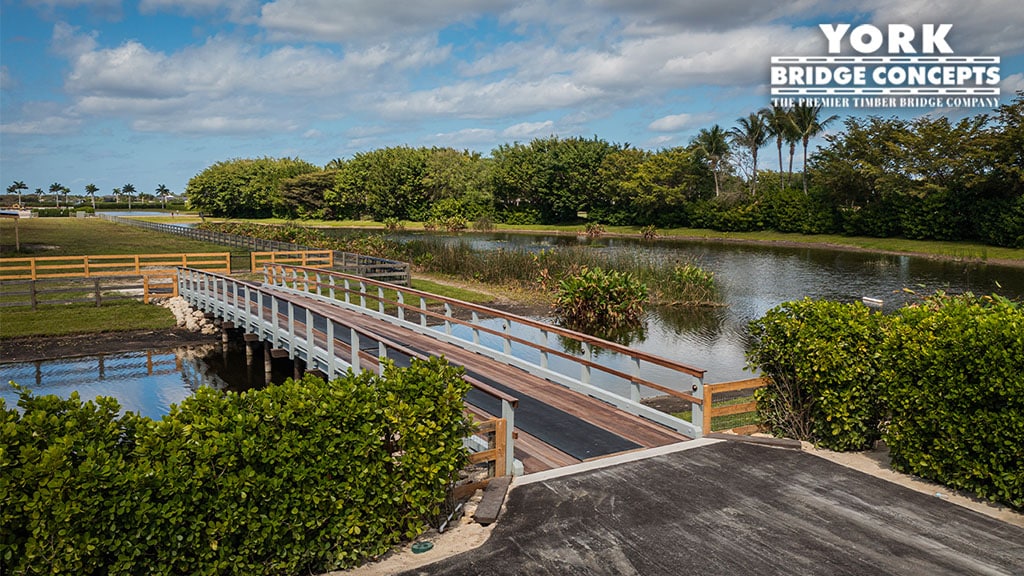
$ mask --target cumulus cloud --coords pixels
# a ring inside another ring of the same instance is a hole
[[[531,139],[537,137],[551,136],[555,131],[555,125],[553,121],[548,120],[541,122],[527,122],[515,124],[506,128],[502,132],[502,137],[520,140]]]
[[[580,105],[598,97],[597,91],[591,87],[580,85],[565,77],[553,76],[538,82],[521,82],[514,80],[504,80],[488,83],[468,82],[405,94],[393,94],[385,96],[375,107],[378,112],[389,118],[412,118],[426,115],[471,118],[493,118]]]
[[[225,14],[231,20],[237,22],[251,23],[257,20],[259,13],[259,0],[140,0],[139,5],[139,11],[145,14],[157,12],[165,12],[178,13],[195,16],[206,16],[212,14]]]
[[[417,34],[442,28],[454,22],[470,21],[485,11],[500,9],[507,0],[484,4],[474,0],[443,0],[432,2],[383,2],[379,0],[275,0],[262,6],[259,22],[276,40],[310,39],[343,43],[370,41],[377,41],[382,38],[400,38],[409,34]]]

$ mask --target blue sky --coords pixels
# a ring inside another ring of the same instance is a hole
[[[449,146],[488,153],[499,144],[548,136],[591,136],[650,149],[686,144],[699,129],[717,123],[725,127],[768,103],[770,56],[827,54],[819,23],[892,24],[951,23],[948,41],[958,55],[1001,56],[1002,102],[1024,87],[1024,12],[1017,1],[907,0],[840,1],[538,0],[519,2],[503,0],[272,0],[1,0],[0,90],[0,172],[4,187],[19,179],[35,190],[59,181],[79,195],[92,182],[104,193],[130,182],[142,193],[162,184],[180,193],[191,177],[221,159],[296,156],[318,165],[384,146]],[[956,116],[988,109],[890,110],[830,109],[839,115],[945,114]]]

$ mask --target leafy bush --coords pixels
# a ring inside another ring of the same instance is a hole
[[[444,228],[449,232],[458,232],[464,230],[469,226],[467,222],[462,216],[452,216],[444,219]]]
[[[677,264],[672,268],[669,286],[662,289],[662,293],[673,298],[673,304],[703,304],[718,301],[718,290],[713,273],[702,268],[692,263],[687,263],[682,265]]]
[[[631,274],[594,268],[582,267],[578,273],[567,275],[559,284],[559,290],[556,300],[559,316],[570,327],[598,334],[637,324],[642,317],[644,306],[648,299],[647,287]]]
[[[13,573],[136,574],[282,574],[319,573],[381,554],[397,541],[414,537],[439,516],[449,488],[466,460],[462,439],[470,429],[461,403],[468,387],[460,370],[435,357],[402,370],[388,365],[382,378],[365,372],[328,383],[310,376],[263,390],[223,394],[204,387],[158,422],[129,413],[119,416],[116,400],[104,398],[82,403],[76,395],[68,400],[22,392],[19,404],[23,412],[7,408],[0,398],[0,468],[0,512],[2,561]]]
[[[605,228],[601,223],[590,222],[585,225],[585,231],[586,235],[592,238],[598,237],[602,235],[606,232]]]
[[[651,224],[641,228],[641,234],[644,240],[653,240],[658,238],[658,234],[655,225]]]
[[[495,229],[495,225],[493,221],[490,216],[484,215],[477,219],[473,224],[473,229],[477,231],[486,232],[492,231]]]
[[[880,436],[879,425],[883,412],[879,391],[879,348],[881,344],[880,316],[859,303],[849,304],[806,299],[780,305],[749,325],[755,342],[748,356],[748,365],[761,370],[768,379],[768,385],[757,393],[758,411],[765,425],[776,434],[814,442],[839,451],[866,449]]]
[[[890,448],[893,468],[961,489],[965,489],[992,500],[1001,500],[1019,509],[1024,507],[1024,321],[1023,308],[999,297],[945,296],[940,294],[917,306],[906,307],[894,318],[890,337],[885,346],[884,378],[891,419],[884,436]]]
[[[394,217],[387,217],[389,218],[384,218],[383,223],[388,231],[394,232],[404,230],[405,228],[404,224],[398,218]]]

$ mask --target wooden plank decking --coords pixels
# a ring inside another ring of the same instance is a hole
[[[511,393],[530,397],[575,418],[613,433],[644,448],[660,446],[687,440],[685,436],[656,423],[624,412],[600,400],[583,395],[514,367],[459,347],[360,313],[289,292],[280,292],[280,296],[344,324],[357,326],[371,331],[382,337],[432,355],[444,356],[454,364],[465,366],[470,372],[495,381],[511,389]],[[524,431],[516,425],[515,457],[524,463],[525,472],[529,473],[579,463],[579,459]],[[485,411],[474,405],[467,408],[479,421],[490,417]],[[375,353],[368,351],[361,354],[365,359],[365,366],[376,366]],[[348,344],[336,337],[335,347],[348,355]],[[322,345],[325,341],[326,335],[314,329],[314,339]],[[517,412],[517,424],[528,416],[522,405]]]

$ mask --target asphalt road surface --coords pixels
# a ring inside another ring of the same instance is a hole
[[[484,546],[404,574],[455,575],[759,575],[925,575],[1024,574],[1024,529],[799,451],[721,441],[700,447],[560,477],[516,483],[508,496],[508,507]]]

